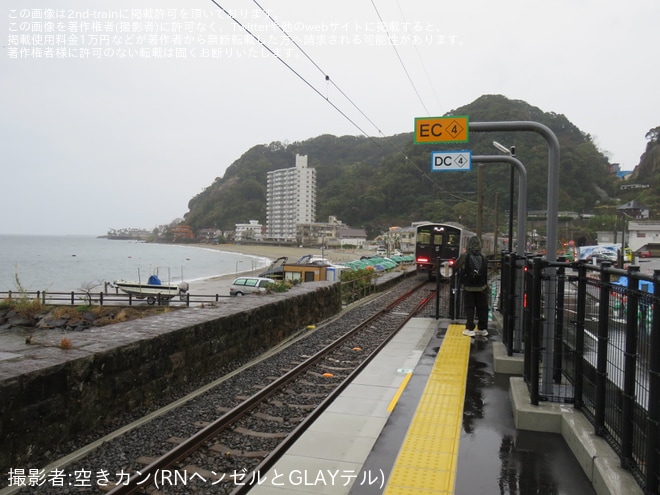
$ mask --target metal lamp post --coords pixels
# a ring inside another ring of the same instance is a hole
[[[512,252],[513,245],[512,241],[513,235],[513,216],[514,170],[513,163],[510,167],[510,177],[509,200],[509,214],[508,237],[508,251]],[[509,149],[496,141],[491,142],[494,147],[500,151],[513,157],[515,157],[515,146],[513,146]],[[518,239],[518,243],[526,241],[524,239]]]

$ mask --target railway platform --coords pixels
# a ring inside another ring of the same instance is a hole
[[[527,405],[513,375],[494,371],[501,342],[495,323],[488,338],[471,339],[462,335],[463,326],[431,318],[414,318],[340,395],[267,473],[260,473],[261,484],[250,489],[250,495],[277,495],[286,493],[344,495],[409,495],[482,494],[519,495],[546,493],[577,495],[620,493],[641,493],[638,486],[618,468],[612,453],[605,463],[607,475],[599,477],[593,467],[589,478],[581,466],[607,454],[593,451],[594,444],[582,448],[591,459],[578,459],[563,436],[555,431],[545,432],[537,419],[523,419]],[[595,443],[585,431],[568,442]],[[516,421],[537,422],[529,429],[516,429]]]

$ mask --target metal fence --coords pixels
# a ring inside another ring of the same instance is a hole
[[[223,298],[228,298],[228,295],[193,295],[188,293],[172,297],[164,294],[162,298],[157,295],[140,297],[132,294],[105,292],[80,292],[22,291],[18,292],[9,291],[0,293],[0,301],[38,301],[45,305],[70,305],[79,306],[86,305],[90,306],[97,305],[101,306],[124,305],[131,306],[141,304],[158,305],[162,306],[169,305],[171,300],[187,306],[195,304],[207,304],[218,302]]]
[[[41,291],[14,291],[0,292],[0,301],[37,301],[45,305],[101,306],[138,305],[151,305],[166,306],[172,303],[185,306],[211,304],[233,297],[229,295],[211,294],[196,294],[186,293],[173,295],[165,292],[161,295],[157,294],[141,295],[123,293],[118,290],[112,291],[107,286],[105,290],[98,292],[71,291],[67,292]],[[382,290],[379,283],[379,272],[366,272],[366,274],[356,279],[341,282],[342,303],[349,304]]]
[[[632,266],[625,270],[613,268],[609,262],[596,265],[579,262],[549,262],[540,257],[518,258],[514,255],[505,254],[502,265],[500,303],[503,316],[503,339],[509,353],[520,352],[524,353],[524,378],[529,388],[532,405],[548,400],[570,404],[583,413],[593,425],[595,434],[604,438],[619,456],[622,467],[630,471],[646,493],[658,493],[659,482],[660,360],[660,270],[656,270],[652,276],[641,274],[638,267]]]
[[[425,306],[425,310],[420,316],[439,318],[446,318],[454,320],[466,318],[462,302],[462,289],[459,276],[456,271],[451,270],[446,277],[442,277],[439,272],[435,277],[436,287],[430,290],[433,294],[434,302]],[[501,301],[500,276],[501,270],[500,261],[489,261],[488,266],[489,307],[491,311],[496,310],[500,311]]]

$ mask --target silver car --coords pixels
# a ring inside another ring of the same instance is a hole
[[[261,277],[242,276],[235,279],[232,283],[229,290],[230,296],[242,296],[248,294],[252,294],[266,292],[268,286],[275,282],[273,279]]]

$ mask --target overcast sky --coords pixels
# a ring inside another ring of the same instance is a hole
[[[660,125],[658,42],[659,1],[563,0],[547,1],[335,0],[330,3],[310,0],[209,1],[199,0],[77,0],[6,0],[0,62],[0,148],[2,156],[0,233],[83,234],[100,235],[112,228],[136,227],[150,229],[185,215],[189,200],[223,174],[226,168],[252,146],[277,141],[300,141],[323,134],[380,136],[413,131],[414,117],[441,116],[486,94],[500,94],[567,117],[584,132],[590,134],[600,149],[626,170],[633,170],[645,148],[647,131]],[[263,41],[261,46],[223,12],[218,4]],[[295,40],[303,52],[272,23],[261,7]]]

